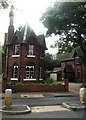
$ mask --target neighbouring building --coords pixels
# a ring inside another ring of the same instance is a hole
[[[8,33],[5,34],[5,38],[6,52],[6,64],[5,71],[4,75],[8,80],[18,82],[38,82],[43,81],[43,80],[45,76],[45,50],[47,49],[46,46],[45,39],[44,35],[41,35],[37,36],[29,25],[27,24],[22,28],[14,32],[14,28],[13,24],[14,16],[13,8],[11,6],[11,12],[9,13],[10,23],[8,30]]]
[[[74,50],[70,53],[66,53],[62,59],[61,61],[62,75],[63,78],[67,78],[71,80],[69,81],[83,82],[85,79],[86,81],[86,66],[84,65],[80,62],[80,58],[83,54],[80,48],[79,48],[75,50]]]
[[[62,79],[62,74],[61,67],[56,67],[58,68],[54,68],[52,72],[50,72],[50,79],[52,79],[52,81],[61,81]]]

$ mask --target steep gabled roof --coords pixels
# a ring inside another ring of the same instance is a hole
[[[58,68],[54,68],[53,71],[54,72],[60,72],[61,71],[61,67],[56,67]]]
[[[26,29],[26,25],[20,30],[16,30],[14,34],[13,38],[10,42],[10,44],[17,43],[26,43],[30,40],[28,39],[32,37],[35,38],[39,45],[43,47],[45,51],[47,49],[46,46],[45,39],[44,35],[38,35],[38,37],[29,25],[28,24]]]
[[[43,34],[38,36],[37,35],[37,39],[40,45],[43,46],[43,47],[46,51],[47,49],[45,41],[45,38]]]
[[[70,52],[72,53],[67,53],[63,54],[62,59],[61,57],[61,61],[65,61],[72,60],[74,59],[73,54],[74,56],[74,51]]]
[[[11,43],[14,43],[15,41],[19,43],[21,43],[26,42],[29,37],[33,35],[36,36],[34,32],[28,24],[27,27],[27,31],[26,28],[26,24],[20,31],[18,30],[15,31],[13,38],[11,41]],[[26,30],[26,35],[25,33]],[[25,35],[25,40],[24,38]]]
[[[16,30],[16,32],[14,34],[13,38],[10,43],[12,44],[13,43],[21,43],[22,41],[22,35],[20,31]]]
[[[74,57],[79,57],[83,55],[82,50],[81,51],[80,47],[77,48],[72,51],[73,52],[67,53],[66,53],[62,56],[61,61],[67,61],[74,60]]]

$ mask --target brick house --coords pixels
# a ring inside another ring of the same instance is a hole
[[[47,49],[46,46],[45,39],[44,35],[41,35],[37,36],[29,25],[27,24],[22,28],[19,30],[14,31],[13,21],[14,15],[13,9],[11,7],[11,12],[9,13],[10,23],[8,30],[8,33],[5,34],[6,53],[6,63],[5,72],[4,76],[9,80],[14,82],[38,82],[43,81],[43,80],[45,76],[45,59],[44,61],[45,55],[45,50]]]
[[[80,48],[77,49],[72,51],[71,53],[65,54],[61,61],[62,75],[63,79],[65,76],[65,78],[69,78],[70,79],[73,81],[82,82],[85,80],[86,80],[86,66],[85,66],[80,62],[80,58],[83,54]]]

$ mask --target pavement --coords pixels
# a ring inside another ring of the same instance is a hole
[[[12,97],[13,99],[24,98],[35,98],[48,97],[68,97],[75,96],[79,96],[79,93],[74,93],[70,91],[68,92],[28,92],[16,93],[12,93]],[[5,93],[0,93],[0,98],[3,99],[5,98]]]
[[[13,104],[11,108],[12,109],[6,109],[6,106],[2,106],[1,111],[1,112],[7,114],[5,113],[10,114],[16,114],[31,113],[29,112],[35,113],[44,112],[48,112],[53,111],[51,112],[56,111],[65,111],[63,110],[68,111],[69,108],[68,107],[64,107],[64,105],[48,106],[44,105],[46,106],[37,106],[31,107],[23,105],[18,106],[20,105],[13,106]],[[16,99],[20,98],[24,99],[25,98],[34,98],[49,97],[63,97],[74,96],[78,96],[78,94],[74,93],[73,94],[70,90],[69,92],[29,92],[17,93],[13,93],[12,95],[12,99]],[[5,93],[1,93],[0,96],[3,100],[5,97]]]
[[[14,99],[23,98],[21,99],[28,98],[34,98],[49,97],[68,97],[75,96],[79,96],[79,91],[81,84],[82,83],[69,83],[69,92],[29,92],[15,93],[12,94],[12,98]],[[73,102],[67,103],[62,103],[62,106],[57,106],[57,109],[63,109],[63,107],[67,109],[75,110],[78,109],[84,109],[85,107],[84,108],[85,105],[80,103],[76,101],[76,103],[71,103]],[[38,111],[38,109],[42,111],[42,109],[44,110],[44,108],[45,108],[45,110],[49,108],[48,107],[47,105],[46,108],[44,107],[46,106],[43,107],[42,105],[43,108],[42,107],[41,109],[39,105],[38,108],[36,107],[35,111]],[[0,98],[4,99],[5,97],[5,93],[0,93]],[[28,110],[23,110],[25,111],[21,111],[19,112],[18,110],[18,113],[21,113]],[[11,109],[11,113],[14,114],[15,112],[14,110],[13,113]],[[29,110],[30,112],[30,109],[28,105]],[[34,108],[30,108],[33,109],[34,112]],[[7,111],[5,110],[5,112],[9,112]],[[22,108],[24,105],[21,106]],[[50,106],[49,109],[50,111]],[[20,105],[19,107],[20,109]]]
[[[19,98],[34,98],[47,97],[68,97],[75,96],[79,96],[79,91],[81,84],[82,83],[69,83],[69,91],[67,92],[28,92],[16,93],[12,93],[12,98],[16,99]],[[5,97],[5,93],[0,92],[0,98],[4,99]]]

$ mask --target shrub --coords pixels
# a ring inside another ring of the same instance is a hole
[[[2,75],[2,80],[7,80],[7,77],[3,76]]]
[[[63,85],[63,82],[53,82],[52,85]]]
[[[48,82],[44,82],[46,83],[16,83],[16,86],[40,86],[53,85],[63,85],[63,82],[50,82],[52,83]]]
[[[45,81],[44,79],[44,84],[51,84],[53,82],[51,78],[50,80],[49,76],[48,79],[47,77]]]

